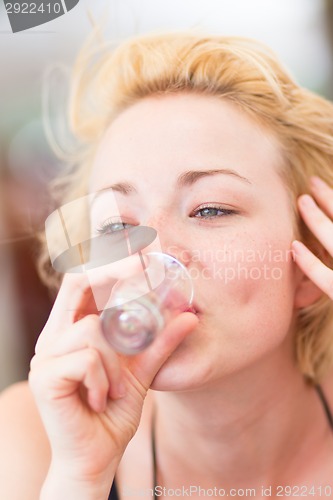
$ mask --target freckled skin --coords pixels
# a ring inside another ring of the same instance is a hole
[[[286,188],[279,173],[282,163],[279,147],[271,133],[253,121],[231,103],[212,97],[181,94],[159,98],[150,97],[140,101],[123,112],[109,127],[96,154],[91,180],[91,192],[124,180],[136,186],[137,193],[127,196],[117,195],[120,212],[134,224],[148,225],[157,229],[162,248],[180,258],[185,255],[197,255],[186,265],[194,279],[195,301],[201,313],[199,326],[178,348],[160,370],[153,383],[153,389],[178,390],[211,385],[224,376],[242,370],[275,350],[281,352],[281,361],[291,349],[289,339],[292,334],[295,293],[299,277],[291,257],[277,263],[271,258],[275,251],[288,252],[293,237],[292,216]],[[187,170],[207,170],[217,168],[233,169],[250,182],[244,182],[232,175],[217,175],[200,179],[194,185],[179,189],[175,188],[176,178]],[[189,216],[197,207],[212,202],[235,210],[236,214],[208,219]]]

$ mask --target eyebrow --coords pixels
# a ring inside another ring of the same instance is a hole
[[[134,186],[129,183],[124,182],[120,182],[112,185],[105,188],[101,189],[101,191],[112,189],[114,191],[120,192],[121,194],[126,195],[137,193],[137,191]]]
[[[232,176],[239,180],[248,184],[252,184],[247,178],[241,175],[235,171],[230,169],[212,169],[208,170],[195,170],[187,171],[181,174],[177,179],[176,184],[177,188],[183,188],[181,187],[191,186],[201,178],[209,177],[222,174],[225,175]],[[100,192],[111,190],[118,192],[124,195],[128,195],[137,193],[137,189],[132,184],[125,182],[119,182],[106,187],[99,190],[96,195]]]
[[[197,180],[201,178],[213,176],[221,174],[226,175],[233,176],[238,179],[249,184],[252,184],[247,178],[241,175],[235,171],[230,169],[213,169],[209,170],[201,170],[189,171],[185,172],[178,177],[177,182],[178,187],[190,186],[194,184]]]

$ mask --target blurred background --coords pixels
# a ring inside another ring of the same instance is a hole
[[[36,271],[36,235],[43,226],[45,218],[53,210],[47,195],[47,185],[64,166],[55,156],[48,145],[43,126],[43,101],[45,81],[49,82],[49,98],[52,116],[53,108],[65,103],[67,68],[71,67],[77,51],[92,29],[91,19],[104,22],[106,37],[118,41],[142,33],[193,28],[213,33],[247,36],[263,41],[274,49],[299,83],[333,100],[333,0],[163,0],[81,0],[73,10],[53,21],[29,30],[12,34],[4,6],[0,1],[0,81],[1,95],[0,128],[0,390],[17,381],[27,378],[29,363],[34,351],[34,345],[52,307],[52,300],[46,288],[41,284]],[[58,123],[58,133],[67,141],[65,124]],[[58,62],[57,71],[49,71]]]

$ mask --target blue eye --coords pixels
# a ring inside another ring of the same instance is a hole
[[[191,217],[208,219],[225,216],[231,215],[236,213],[236,211],[234,210],[228,209],[218,206],[209,205],[199,208],[192,212]]]
[[[102,235],[109,234],[122,231],[131,227],[133,227],[133,224],[128,223],[121,221],[113,221],[110,219],[108,219],[97,229],[97,233]]]

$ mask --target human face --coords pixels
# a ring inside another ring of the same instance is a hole
[[[200,321],[196,330],[185,339],[157,374],[153,388],[168,390],[191,388],[208,384],[259,361],[270,353],[281,350],[281,357],[286,356],[285,345],[293,320],[295,285],[295,267],[289,251],[293,234],[292,211],[287,191],[279,171],[282,165],[282,159],[277,142],[270,132],[251,119],[233,104],[216,97],[182,93],[175,95],[145,98],[123,111],[108,128],[97,149],[90,182],[91,192],[121,183],[132,186],[122,193],[116,192],[120,214],[127,224],[152,226],[157,230],[163,251],[174,255],[186,264],[194,282],[196,307]],[[102,220],[92,220],[93,229],[101,225],[114,214],[105,213]]]

